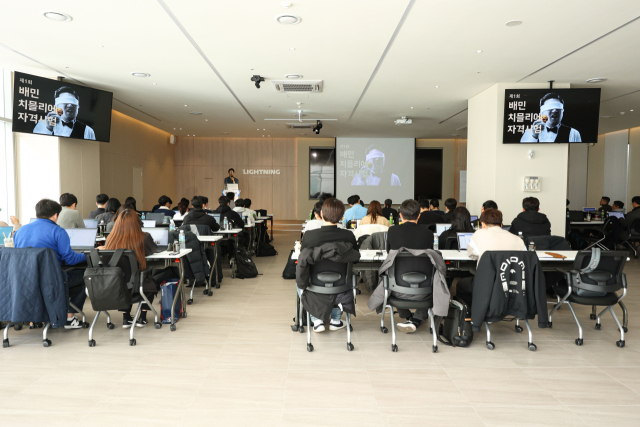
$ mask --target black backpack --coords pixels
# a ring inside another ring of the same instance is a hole
[[[468,347],[471,343],[473,339],[473,334],[470,316],[470,311],[467,305],[462,302],[451,299],[447,316],[445,317],[436,316],[434,320],[437,331],[437,340],[445,345],[456,347]],[[443,336],[447,341],[443,340]]]
[[[237,271],[235,277],[240,279],[251,278],[257,277],[258,273],[257,268],[250,255],[247,251],[241,249],[237,251],[236,259],[237,263]]]
[[[285,279],[295,279],[296,277],[296,265],[297,261],[292,259],[292,256],[295,250],[291,250],[291,252],[288,258],[287,263],[283,271],[282,277]]]
[[[131,291],[135,277],[132,277],[128,284],[125,279],[125,272],[117,265],[123,255],[124,249],[119,249],[115,251],[107,266],[100,266],[100,257],[97,249],[92,249],[90,255],[93,267],[86,269],[84,275],[84,282],[88,291],[88,295],[94,311],[117,310],[125,310],[131,307],[132,296]],[[137,266],[131,265],[131,273],[138,269]]]
[[[278,255],[278,253],[273,246],[269,243],[263,241],[259,241],[257,245],[256,256],[258,257],[273,256]]]

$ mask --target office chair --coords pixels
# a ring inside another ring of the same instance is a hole
[[[629,236],[621,243],[629,248],[633,251],[635,259],[638,259],[638,244],[640,244],[640,219],[636,219],[630,224],[629,229]]]
[[[387,306],[390,310],[390,314],[392,330],[392,343],[391,348],[393,352],[397,352],[394,312],[394,308],[409,309],[428,309],[433,339],[432,350],[435,354],[438,350],[433,311],[433,265],[426,254],[415,256],[408,252],[397,253],[393,263],[383,275],[383,283],[385,292],[381,320],[381,331],[386,334],[388,330],[384,325],[384,316]],[[402,299],[399,293],[409,297],[425,296],[422,300],[408,299]]]
[[[616,323],[621,334],[621,339],[615,343],[620,348],[625,346],[624,334],[626,328],[621,325],[613,311],[612,306],[620,303],[627,293],[627,286],[626,275],[623,271],[628,253],[624,251],[610,251],[602,252],[596,249],[592,251],[580,251],[577,255],[571,271],[565,272],[567,285],[555,286],[554,290],[558,296],[558,302],[550,312],[548,326],[552,328],[552,315],[563,304],[567,303],[579,330],[579,336],[574,342],[579,346],[583,345],[583,337],[582,328],[573,308],[573,304],[597,306],[607,306],[604,310],[597,315],[595,329],[601,330],[601,316],[608,310]],[[622,295],[618,296],[616,292],[623,289]],[[558,295],[564,295],[561,299]]]

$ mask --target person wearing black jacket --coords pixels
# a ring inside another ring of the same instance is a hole
[[[418,218],[421,208],[417,201],[409,199],[403,202],[399,209],[399,214],[402,221],[402,225],[390,227],[387,233],[387,253],[391,250],[397,250],[403,247],[409,249],[433,249],[434,234],[428,228],[419,226]],[[415,332],[418,326],[428,318],[428,310],[424,309],[417,310],[413,315],[409,309],[397,309],[398,315],[408,320],[397,324],[401,332],[408,333]]]
[[[191,200],[191,204],[193,207],[183,219],[183,225],[190,225],[195,224],[206,225],[210,227],[212,232],[218,231],[220,229],[220,225],[216,221],[214,217],[207,214],[203,209],[203,201],[200,196],[196,196]]]
[[[394,224],[398,224],[398,211],[392,208],[392,200],[387,198],[384,202],[384,206],[382,209],[382,216],[384,216],[387,220],[391,220],[391,216],[393,219]]]
[[[443,218],[444,218],[446,223],[451,223],[451,221],[452,211],[457,208],[457,203],[456,199],[452,198],[447,198],[444,203],[446,212],[444,213]]]
[[[96,196],[96,203],[97,209],[89,213],[88,218],[91,219],[95,219],[96,216],[102,214],[106,212],[105,207],[106,204],[109,199],[108,195],[104,194],[100,194]]]
[[[344,204],[339,200],[334,198],[330,198],[325,200],[322,205],[321,214],[323,225],[321,228],[312,230],[305,232],[301,242],[301,251],[307,248],[311,248],[318,247],[326,243],[344,242],[350,244],[352,248],[356,248],[357,244],[354,233],[345,229],[341,229],[337,226],[344,214],[345,210]],[[335,308],[331,311],[330,330],[338,330],[343,328],[347,325],[341,320],[342,312],[339,308]],[[310,318],[313,323],[313,328],[314,332],[324,332],[325,328],[323,320],[312,316]],[[297,288],[299,296],[302,294],[302,290]]]
[[[521,232],[524,237],[533,236],[542,236],[551,235],[551,225],[546,215],[539,212],[540,201],[534,197],[528,197],[523,199],[522,205],[523,207],[523,212],[521,213],[511,222],[510,233],[517,235]]]
[[[474,232],[470,219],[470,212],[464,207],[456,207],[451,213],[451,227],[440,234],[439,239],[439,249],[458,249],[457,234],[459,232]],[[450,248],[446,248],[447,239],[450,238],[455,239],[455,244]]]
[[[244,222],[238,213],[232,210],[229,205],[230,199],[225,196],[221,196],[218,200],[220,206],[213,212],[220,213],[220,223],[223,224],[226,217],[228,221],[234,228],[239,228],[244,229]]]
[[[420,215],[417,224],[424,225],[428,225],[440,223],[444,223],[445,221],[442,215],[434,211],[430,211],[431,203],[434,202],[422,197],[419,199]]]

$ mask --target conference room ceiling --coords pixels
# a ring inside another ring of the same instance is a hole
[[[466,138],[467,100],[497,82],[506,83],[569,83],[576,87],[602,87],[601,117],[600,133],[640,126],[640,23],[640,1],[632,0],[601,4],[576,0],[553,1],[467,0],[441,1],[423,0],[292,0],[292,7],[285,9],[279,0],[114,0],[108,1],[3,1],[0,17],[0,67],[50,77],[64,76],[70,81],[114,92],[114,109],[175,135],[262,137],[316,136],[312,130],[287,129],[284,122],[264,119],[290,119],[295,122],[298,101],[306,118],[328,119],[318,137],[357,136],[439,138]],[[323,93],[299,95],[277,94],[269,80],[285,80],[285,74],[301,74],[304,80],[323,80]],[[43,11],[65,12],[74,19],[69,22],[56,22],[43,17]],[[280,25],[274,17],[286,13],[303,18],[297,25]],[[393,122],[404,114],[414,121],[411,126],[396,126]],[[249,79],[256,73],[267,79],[258,90]],[[587,78],[606,77],[605,83],[586,84]],[[148,78],[132,77],[131,72],[150,73]],[[505,26],[511,20],[523,21],[518,27]]]

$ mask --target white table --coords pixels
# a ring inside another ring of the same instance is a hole
[[[582,221],[570,222],[571,225],[603,225],[605,221],[595,220],[593,221]]]
[[[213,263],[211,267],[209,280],[203,292],[203,294],[210,296],[213,295],[211,283],[217,270],[217,264],[218,250],[215,242],[223,239],[223,236],[217,235],[198,235],[198,240],[203,243],[203,248],[206,250],[210,246],[214,246],[214,258]],[[190,296],[190,300],[187,301],[188,304],[191,304],[193,300],[193,292],[195,285],[194,281],[194,285],[191,290]],[[216,279],[216,288],[219,288],[219,284]]]
[[[233,238],[235,245],[233,261],[232,270],[232,278],[235,278],[235,268],[237,264],[236,258],[237,254],[237,249],[239,245],[239,234],[242,233],[243,229],[237,228],[238,229],[223,230],[223,229],[213,232],[214,235],[218,235],[222,236],[226,240],[230,240]]]
[[[179,273],[180,276],[178,286],[178,291],[174,297],[171,310],[171,324],[170,328],[172,332],[176,330],[175,315],[175,306],[177,302],[178,295],[181,295],[182,313],[182,317],[186,319],[187,315],[184,293],[184,271],[183,262],[179,260],[193,251],[190,249],[183,249],[177,254],[165,250],[165,251],[150,255],[144,258],[149,261],[159,261],[164,260],[167,265],[173,260],[178,263]]]

